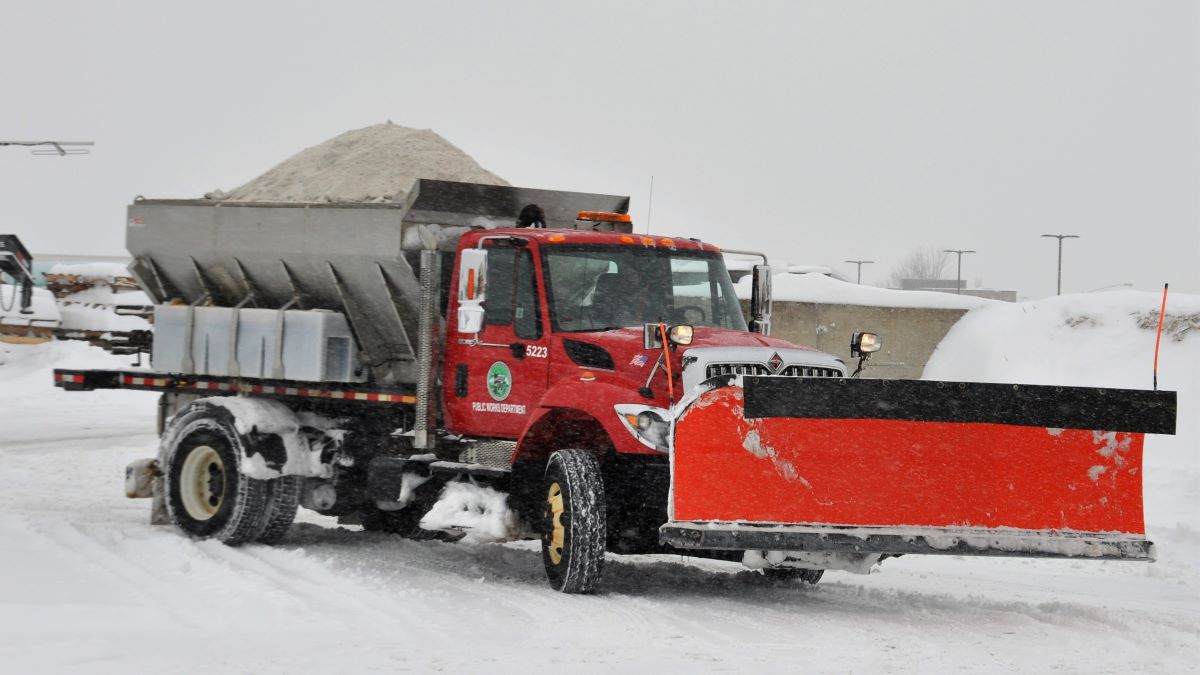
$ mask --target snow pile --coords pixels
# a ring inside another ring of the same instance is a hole
[[[805,302],[886,307],[968,309],[987,306],[997,301],[970,296],[930,291],[911,291],[887,289],[850,283],[819,273],[795,274],[791,272],[772,275],[772,296],[775,301]],[[739,280],[735,287],[738,297],[743,300],[749,300],[751,296],[751,277],[747,276]]]
[[[1020,303],[991,302],[962,316],[928,361],[924,378],[1044,384],[1060,384],[1151,389],[1153,357],[1161,294],[1128,290],[1072,295]],[[1200,328],[1191,328],[1188,318],[1200,313],[1200,296],[1176,293],[1169,296],[1160,361],[1159,386],[1163,389],[1195,389],[1200,375]]]
[[[211,199],[250,201],[327,202],[401,202],[416,179],[421,178],[500,185],[509,185],[503,179],[481,167],[475,160],[431,130],[412,129],[389,122],[347,132],[297,154],[258,177],[226,194],[218,191],[205,196]]]
[[[451,482],[446,485],[439,499],[419,523],[422,528],[428,530],[440,530],[461,529],[467,531],[463,541],[479,543],[506,541],[513,539],[518,530],[517,516],[507,506],[507,495],[490,488],[467,482]]]
[[[35,326],[55,327],[62,321],[62,317],[56,304],[54,296],[47,290],[35,287],[33,291],[31,309],[33,314],[20,314],[20,287],[16,285],[4,284],[0,283],[0,322],[8,324],[26,326],[32,321]]]

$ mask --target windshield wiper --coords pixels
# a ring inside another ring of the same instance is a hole
[[[605,327],[598,327],[586,328],[575,330],[569,332],[601,332],[615,330],[619,330],[629,328],[629,326],[609,326]]]

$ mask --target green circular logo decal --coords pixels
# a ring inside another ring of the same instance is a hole
[[[512,387],[512,376],[509,367],[503,362],[495,362],[490,366],[486,379],[488,392],[493,399],[497,401],[503,401],[510,395]]]

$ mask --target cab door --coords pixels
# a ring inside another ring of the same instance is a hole
[[[516,439],[546,392],[548,378],[548,340],[535,249],[530,245],[515,246],[509,241],[484,241],[488,253],[484,326],[475,343],[470,335],[454,332],[448,334],[446,368],[444,384],[448,428],[455,433],[492,437]]]

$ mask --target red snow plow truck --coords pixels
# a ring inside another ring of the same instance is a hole
[[[736,253],[694,239],[633,233],[625,197],[422,180],[402,204],[280,204],[138,199],[128,209],[127,241],[134,274],[156,305],[151,370],[57,370],[56,385],[71,390],[118,388],[159,392],[159,456],[133,463],[126,474],[128,496],[153,498],[153,517],[193,536],[235,544],[279,541],[301,506],[371,529],[418,537],[456,535],[421,522],[450,482],[502,490],[523,536],[540,537],[545,571],[556,590],[585,593],[598,587],[605,552],[685,554],[741,561],[766,572],[815,583],[826,568],[864,571],[888,556],[934,554],[1153,560],[1142,517],[1141,456],[1144,433],[1174,433],[1176,396],[1171,392],[853,378],[841,358],[770,337],[770,269],[756,264],[747,323],[722,257]],[[854,334],[851,356],[863,360],[880,345],[877,335]]]

